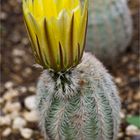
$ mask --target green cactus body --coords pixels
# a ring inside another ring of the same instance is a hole
[[[108,74],[106,70],[102,65],[95,57],[88,53],[85,53],[83,57],[82,62],[76,67],[72,70],[68,71],[64,73],[56,73],[45,70],[40,77],[37,88],[37,107],[39,112],[40,122],[40,126],[47,140],[112,140],[116,139],[117,134],[120,120],[119,116],[120,108],[120,102],[116,88],[112,81],[112,77]]]
[[[132,34],[132,22],[129,10],[127,6],[126,0],[90,0],[89,3],[89,17],[87,39],[87,44],[86,49],[87,51],[91,51],[93,53],[104,62],[105,60],[105,62],[111,59],[113,62],[117,57],[118,55],[124,51],[130,42]]]

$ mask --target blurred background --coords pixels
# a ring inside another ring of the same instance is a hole
[[[34,61],[32,53],[30,49],[30,44],[27,35],[22,16],[21,0],[0,0],[1,4],[0,15],[1,24],[0,22],[0,59],[1,69],[0,76],[1,80],[0,87],[0,126],[0,134],[1,140],[23,140],[27,139],[32,140],[44,140],[38,127],[38,120],[37,115],[35,109],[35,95],[37,79],[42,71],[33,67]],[[132,40],[125,52],[121,54],[118,58],[116,62],[112,65],[108,67],[109,71],[114,77],[116,83],[119,89],[122,105],[122,109],[120,114],[121,118],[121,124],[120,131],[118,135],[118,140],[140,140],[140,118],[138,118],[140,111],[140,83],[139,79],[140,69],[139,65],[140,59],[139,55],[140,51],[140,21],[140,0],[129,0],[128,3],[131,13],[133,21],[133,35]]]

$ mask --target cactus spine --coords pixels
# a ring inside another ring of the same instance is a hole
[[[124,52],[129,43],[131,39],[132,33],[132,21],[131,19],[129,10],[127,6],[126,0],[90,0],[89,3],[89,16],[87,40],[87,44],[86,49],[87,51],[91,51],[93,53],[104,62],[105,60],[105,62],[111,59],[113,61],[115,60],[120,53]]]
[[[118,97],[118,92],[113,82],[112,81],[112,77],[108,74],[106,70],[102,65],[95,57],[88,53],[85,53],[82,62],[78,66],[71,70],[64,73],[56,73],[51,71],[45,70],[42,74],[39,80],[37,87],[37,107],[39,112],[40,120],[40,126],[47,140],[112,140],[116,139],[117,134],[120,120],[119,116],[120,106],[120,101]]]

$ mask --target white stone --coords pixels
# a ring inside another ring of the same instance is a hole
[[[31,86],[27,89],[31,92],[35,92],[36,90],[37,89],[33,86]]]
[[[23,44],[26,45],[30,42],[29,41],[28,38],[23,38],[22,41]],[[19,0],[19,1],[20,1],[21,0]]]
[[[7,102],[3,110],[5,113],[17,111],[17,112],[21,110],[21,104],[18,102],[10,103],[12,102]]]
[[[121,132],[119,133],[118,134],[118,138],[124,137],[122,136],[125,135]]]
[[[26,67],[28,68],[25,68],[24,72],[27,76],[28,75],[32,73],[32,69],[30,67]]]
[[[23,86],[21,86],[20,88],[19,86],[19,91],[23,93],[27,92],[27,88]]]
[[[120,77],[116,77],[118,78],[115,78],[115,82],[119,84],[122,83],[122,79]]]
[[[2,12],[1,10],[0,18],[1,20],[5,20],[7,17],[7,13],[6,12]]]
[[[28,128],[24,128],[20,129],[21,136],[26,139],[30,139],[33,133],[33,130]]]
[[[15,111],[14,111],[10,113],[10,117],[13,121],[13,119],[18,117],[19,116],[19,112]]]
[[[24,127],[25,125],[26,127],[26,121],[21,117],[16,117],[13,121],[13,129],[19,129]]]
[[[24,114],[23,114],[26,120],[26,121],[31,122],[37,122],[38,120],[38,115],[36,111],[34,110],[30,112],[24,112]]]
[[[9,81],[5,83],[5,88],[8,89],[12,88],[13,87],[13,83],[10,81]]]
[[[7,128],[3,131],[2,136],[5,137],[6,137],[10,135],[12,131],[11,128]]]
[[[14,56],[19,56],[17,57],[24,56],[25,55],[25,51],[23,50],[18,49],[14,49],[12,53]]]
[[[125,115],[121,110],[120,115],[121,120],[122,119],[125,119]]]
[[[134,125],[129,125],[126,129],[126,134],[130,136],[137,135],[139,134],[140,136],[140,130],[138,129],[139,128]]]
[[[36,98],[35,100],[36,96],[35,95],[27,97],[24,101],[24,103],[27,109],[32,110],[34,110],[36,107],[35,102]]]
[[[18,96],[18,91],[13,89],[9,89],[8,91],[4,93],[3,99],[9,101],[14,97]]]
[[[0,126],[6,125],[10,125],[11,123],[11,119],[9,115],[4,116],[0,117]]]
[[[13,59],[14,63],[18,65],[22,63],[22,62],[21,58],[16,57]]]

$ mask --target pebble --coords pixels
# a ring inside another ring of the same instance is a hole
[[[7,17],[7,13],[5,12],[1,12],[0,17],[1,20],[5,20]]]
[[[35,103],[36,97],[35,95],[31,96],[30,96],[26,98],[25,97],[24,103],[27,109],[32,110],[34,110],[36,107]]]
[[[13,55],[18,57],[23,56],[25,55],[25,51],[23,50],[18,49],[14,49],[12,53]]]
[[[28,89],[29,92],[31,92],[35,93],[36,89],[34,86],[30,86]]]
[[[28,128],[24,128],[20,129],[21,136],[26,139],[30,139],[33,133],[33,130]]]
[[[28,67],[24,69],[22,73],[22,76],[25,77],[30,77],[28,76],[32,73],[32,69]]]
[[[118,134],[118,138],[122,138],[124,135],[125,134],[121,132]]]
[[[128,105],[128,109],[133,110],[137,109],[138,107],[139,109],[139,104],[137,103],[133,103]]]
[[[38,115],[36,111],[34,110],[30,112],[24,112],[24,114],[23,115],[26,120],[26,121],[31,122],[37,122],[38,120]]]
[[[140,136],[140,130],[134,125],[131,125],[127,126],[126,130],[126,134],[130,136],[138,135],[139,134]]]
[[[32,73],[32,69],[28,67],[26,68],[25,68],[24,72],[26,75],[30,75]]]
[[[16,56],[13,60],[15,64],[20,65],[22,62],[23,61],[19,58],[17,57]]]
[[[15,30],[16,31],[12,32],[12,34],[10,36],[11,41],[14,43],[18,43],[20,41],[21,37],[20,33]]]
[[[121,84],[122,83],[122,79],[120,77],[116,77],[118,78],[115,78],[115,82],[118,84]]]
[[[24,45],[28,45],[29,41],[28,38],[24,38],[23,37],[22,42]]]
[[[122,119],[125,119],[125,115],[121,110],[120,115],[121,120]]]
[[[15,111],[14,111],[10,113],[10,117],[12,120],[17,117],[19,116],[19,112]]]
[[[3,99],[9,101],[13,99],[11,98],[18,96],[18,91],[14,89],[9,89],[8,91],[4,93]],[[9,86],[6,87],[9,88],[11,86],[7,87]]]
[[[27,88],[23,86],[21,86],[20,88],[19,86],[19,90],[22,94],[23,93],[27,92]]]
[[[122,59],[122,63],[124,63],[124,64],[128,62],[128,57],[124,56]]]
[[[7,128],[3,131],[2,136],[5,137],[6,137],[10,135],[12,131],[11,128]]]
[[[5,86],[6,89],[11,89],[13,86],[14,85],[13,82],[9,81],[7,82],[6,82],[4,86]]]
[[[9,125],[11,124],[11,119],[9,115],[4,116],[0,117],[0,126]]]
[[[18,113],[21,109],[21,104],[18,102],[10,103],[12,102],[7,102],[3,110],[5,113],[17,111]]]
[[[20,129],[24,127],[24,125],[25,127],[27,123],[26,120],[21,117],[16,117],[13,121],[13,127],[12,125],[13,129]]]
[[[134,100],[139,101],[140,101],[140,91],[138,91],[137,94],[134,95]]]

